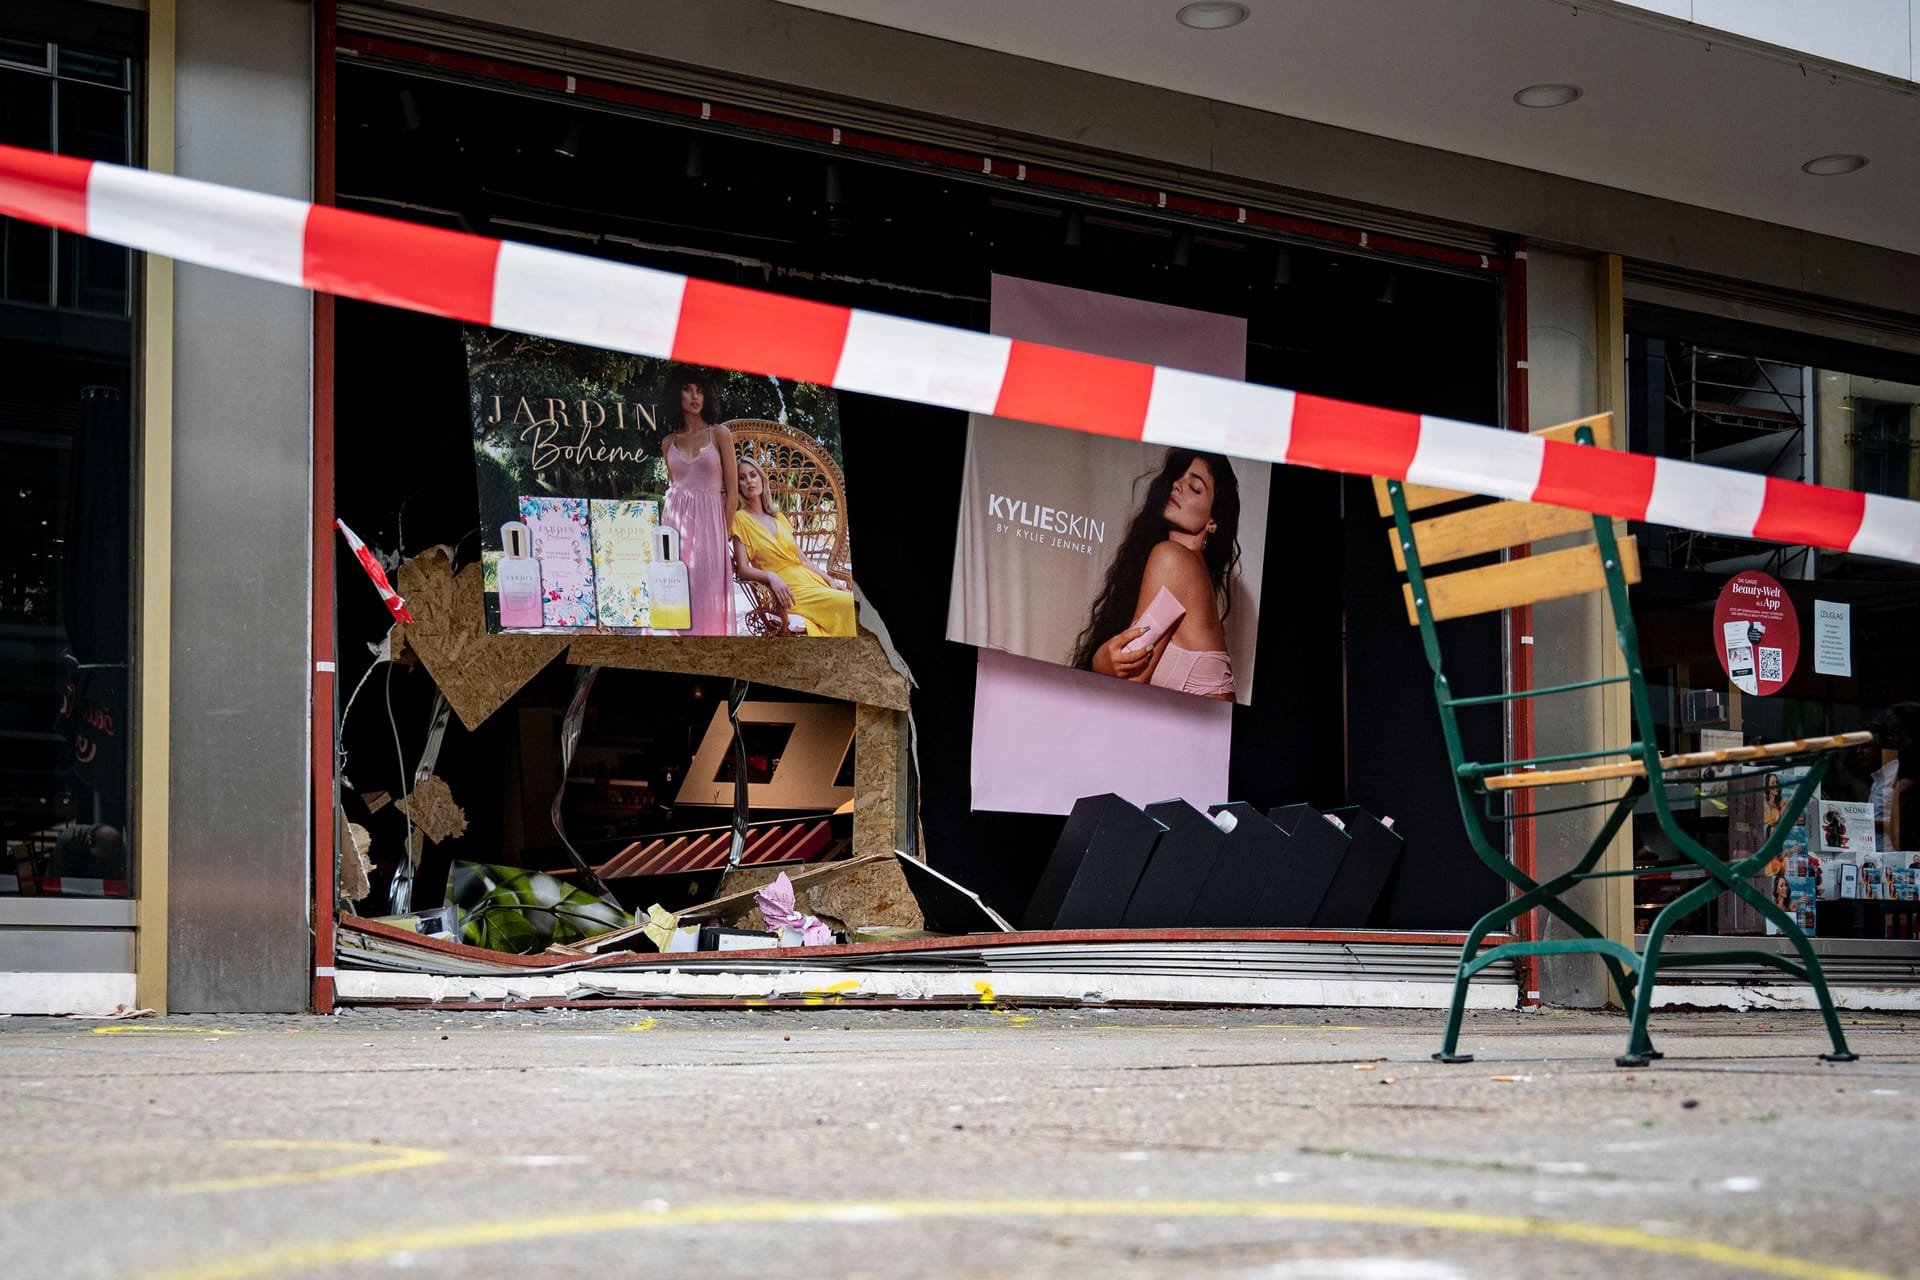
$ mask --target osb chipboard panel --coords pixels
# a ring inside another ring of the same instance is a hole
[[[898,844],[899,808],[907,790],[900,739],[905,716],[887,708],[863,703],[855,706],[853,848],[855,856],[892,853]]]
[[[832,928],[843,931],[863,927],[924,928],[924,920],[896,859],[890,857],[846,870],[843,874],[822,877],[814,884],[803,881],[795,886],[796,907],[805,914],[816,916]],[[728,927],[762,930],[766,928],[764,917],[750,896],[745,902],[720,917]],[[778,869],[746,868],[727,876],[728,893],[761,887],[777,878]]]
[[[569,644],[567,636],[490,634],[486,630],[481,565],[475,562],[455,576],[444,549],[434,548],[401,564],[395,583],[416,621],[396,629],[404,633],[404,643],[420,660],[466,729],[473,730],[504,704]]]
[[[572,640],[568,662],[576,664],[735,678],[899,710],[909,708],[909,682],[892,667],[877,637],[863,629],[857,637],[762,638],[758,637],[674,637],[582,636]]]
[[[923,917],[896,859],[892,858],[853,870],[846,875],[799,888],[796,897],[799,908],[836,928],[884,927],[923,929]]]

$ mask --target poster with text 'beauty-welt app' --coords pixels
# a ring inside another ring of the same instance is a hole
[[[644,635],[854,635],[852,567],[837,396],[829,387],[584,347],[501,330],[470,326],[465,332],[488,627],[493,631]]]

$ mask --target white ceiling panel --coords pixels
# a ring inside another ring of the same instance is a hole
[[[1639,10],[1546,0],[1247,0],[1251,19],[1226,31],[1194,31],[1175,23],[1178,0],[786,0],[805,7],[1045,62],[1920,254],[1920,91],[1849,70],[1824,71],[1772,52],[1701,38],[1701,31]],[[1524,86],[1553,82],[1579,84],[1584,96],[1568,106],[1542,110],[1517,106],[1512,95]],[[1865,154],[1868,167],[1852,174],[1815,178],[1800,171],[1809,158],[1836,153]]]

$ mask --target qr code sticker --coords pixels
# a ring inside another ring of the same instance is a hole
[[[1757,649],[1758,667],[1758,678],[1763,681],[1783,683],[1783,649],[1768,647],[1761,647]]]

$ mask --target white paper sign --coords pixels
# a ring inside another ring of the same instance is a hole
[[[1850,603],[1815,600],[1814,667],[1816,673],[1851,677],[1851,648]]]

